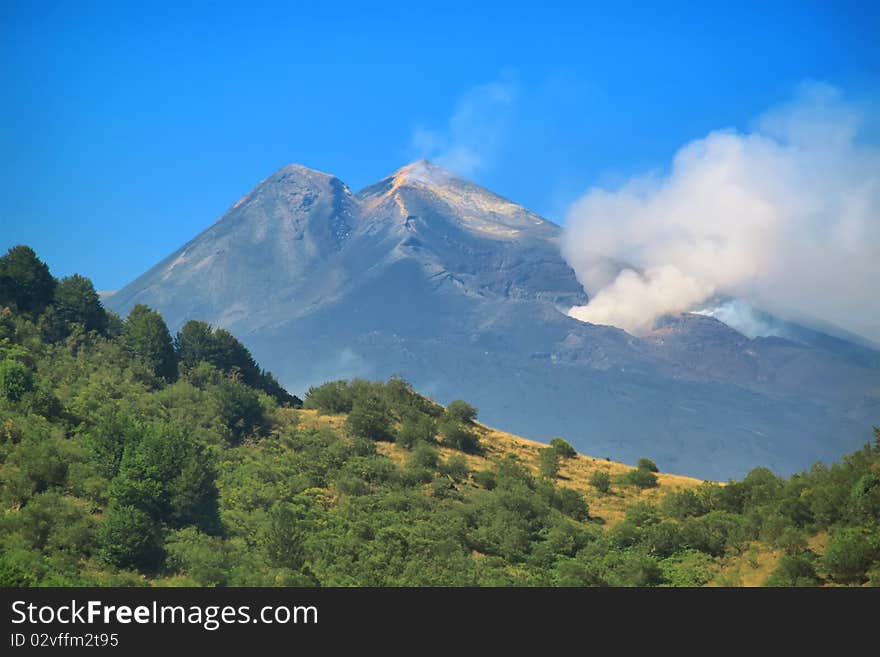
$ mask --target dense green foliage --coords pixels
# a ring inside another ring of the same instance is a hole
[[[621,521],[607,527],[558,472],[571,451],[558,441],[540,452],[537,474],[513,456],[492,455],[479,470],[472,470],[473,454],[486,454],[474,408],[462,401],[443,407],[417,394],[404,380],[332,382],[310,389],[303,405],[327,414],[348,414],[337,430],[310,427],[296,403],[229,332],[189,321],[173,340],[158,313],[138,305],[124,322],[103,311],[88,279],[49,284],[35,255],[20,250],[0,262],[3,307],[0,314],[0,586],[172,583],[196,585],[422,585],[699,586],[711,580],[725,561],[745,554],[756,542],[784,553],[767,584],[784,586],[880,583],[880,439],[829,467],[823,464],[785,480],[760,467],[740,481],[699,486],[632,504]],[[648,463],[619,477],[597,470],[588,483],[608,498],[660,484]],[[824,548],[808,547],[816,534],[828,537]],[[391,448],[401,461],[382,455]]]
[[[562,458],[571,458],[575,457],[577,453],[573,446],[564,439],[560,437],[557,437],[550,440],[550,445],[555,451],[558,456]]]
[[[38,258],[30,247],[20,245],[11,248],[0,260],[0,306],[10,307],[22,313],[35,314],[42,312],[52,301],[55,293],[56,281],[51,275],[48,266]]]

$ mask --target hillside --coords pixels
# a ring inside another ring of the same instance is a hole
[[[544,441],[562,434],[580,451],[630,463],[649,452],[662,469],[710,479],[740,477],[759,464],[787,474],[856,449],[880,415],[880,353],[869,348],[780,322],[777,337],[750,339],[712,317],[689,314],[663,319],[648,336],[636,337],[613,327],[588,324],[567,316],[568,308],[588,302],[585,292],[557,247],[561,228],[531,211],[426,161],[406,166],[356,193],[335,176],[293,164],[276,171],[233,205],[223,217],[106,300],[109,308],[125,316],[139,302],[159,310],[174,332],[191,318],[206,321],[235,333],[260,362],[268,363],[286,389],[301,396],[315,382],[348,378],[387,379],[397,374],[442,403],[464,397],[479,407],[485,423]]]
[[[624,518],[628,507],[638,502],[658,503],[666,493],[696,488],[702,482],[698,479],[666,473],[657,473],[658,487],[642,488],[626,483],[626,474],[636,468],[617,462],[576,454],[568,458],[559,459],[559,484],[580,492],[587,503],[592,521],[609,527]],[[471,471],[490,470],[497,461],[506,457],[513,457],[535,476],[540,475],[540,453],[549,445],[495,429],[475,422],[474,429],[479,434],[483,452],[479,454],[462,454]],[[327,415],[308,409],[298,411],[297,422],[304,427],[327,428],[340,432],[344,431],[346,415]],[[409,452],[390,442],[379,442],[376,450],[400,467],[405,466]],[[614,491],[610,494],[602,494],[589,482],[596,471],[609,473]],[[436,447],[443,460],[463,453],[441,444]]]
[[[763,467],[724,485],[660,473],[647,457],[635,467],[577,454],[563,438],[546,445],[492,429],[476,421],[478,409],[459,399],[444,406],[418,393],[403,379],[334,381],[310,387],[302,402],[285,392],[233,334],[197,321],[186,322],[173,338],[160,314],[138,305],[124,319],[105,311],[89,279],[77,275],[57,280],[29,248],[16,247],[0,259],[0,583],[11,587],[64,585],[523,586],[643,586],[880,584],[880,430],[874,430],[874,442],[831,466],[820,465],[785,480]]]

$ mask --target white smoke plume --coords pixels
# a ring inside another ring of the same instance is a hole
[[[749,338],[775,336],[788,337],[782,327],[766,318],[741,299],[734,299],[718,303],[709,304],[693,311],[695,313],[715,318]]]
[[[691,310],[711,296],[721,294],[742,298],[755,306],[789,319],[813,318],[828,321],[877,341],[880,337],[880,152],[865,134],[867,114],[843,99],[837,90],[824,84],[805,85],[794,102],[763,115],[748,134],[723,129],[685,145],[676,154],[668,174],[636,177],[614,191],[593,188],[570,207],[563,236],[562,250],[591,299],[587,306],[573,307],[568,314],[585,322],[615,325],[637,335],[649,331],[658,316]],[[611,267],[605,256],[625,265],[625,269]]]
[[[417,128],[412,135],[411,150],[418,158],[426,158],[462,176],[469,176],[485,168],[504,139],[513,106],[518,94],[518,85],[510,74],[500,79],[473,87],[464,94],[456,103],[446,126],[441,129]]]

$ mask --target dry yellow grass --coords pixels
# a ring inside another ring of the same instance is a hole
[[[627,507],[638,501],[657,502],[668,492],[697,487],[702,481],[694,478],[658,472],[659,487],[642,490],[621,481],[624,475],[635,468],[624,464],[579,454],[574,457],[560,460],[559,484],[580,491],[589,505],[591,516],[602,521],[610,526],[624,518]],[[479,424],[477,428],[485,453],[481,455],[467,455],[455,450],[439,446],[440,453],[445,458],[455,454],[464,456],[471,470],[490,469],[499,458],[511,455],[537,473],[538,469],[538,454],[545,444]],[[313,410],[301,410],[297,412],[300,426],[341,430],[345,419],[345,415],[322,415]],[[407,452],[391,443],[377,443],[377,450],[399,465],[405,463]],[[589,484],[590,478],[598,470],[609,472],[612,482],[609,494],[602,494]]]
[[[708,586],[716,586],[757,587],[762,586],[769,576],[775,570],[783,551],[753,541],[742,554],[725,558],[718,572]]]

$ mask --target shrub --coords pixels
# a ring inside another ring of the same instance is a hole
[[[159,565],[163,557],[161,539],[157,525],[147,513],[135,507],[111,505],[104,518],[99,531],[102,557],[109,563],[120,568],[131,568],[146,572],[154,571]]]
[[[478,470],[473,473],[473,479],[476,484],[487,490],[492,490],[496,488],[497,484],[497,479],[495,473],[490,470]]]
[[[406,449],[410,449],[419,442],[430,443],[434,442],[436,437],[436,424],[432,417],[419,413],[407,413],[404,418],[396,439],[398,445]]]
[[[820,582],[812,562],[805,553],[799,554],[786,554],[782,555],[776,568],[765,582],[765,586],[778,587],[802,587],[819,586]]]
[[[358,399],[353,405],[345,424],[345,428],[351,435],[363,437],[378,441],[391,439],[391,421],[390,410],[384,400],[377,397],[372,396],[365,399]]]
[[[659,472],[657,465],[651,459],[642,457],[638,460],[637,464],[637,468],[649,471],[655,473]]]
[[[265,427],[264,409],[256,392],[251,388],[237,381],[229,379],[224,379],[210,390],[216,405],[218,415],[222,423],[230,430],[233,444],[239,444],[246,438],[262,431]]]
[[[589,519],[589,508],[581,493],[575,490],[561,486],[554,494],[554,506],[565,515],[577,521],[585,521]]]
[[[611,478],[609,473],[604,470],[597,470],[590,477],[589,483],[599,491],[604,494],[610,492],[611,482]]]
[[[689,489],[667,494],[663,501],[663,507],[666,514],[677,519],[705,515],[709,510],[703,499],[694,491]]]
[[[441,472],[451,477],[456,481],[462,481],[468,478],[469,470],[466,459],[460,455],[451,455],[441,467]]]
[[[449,417],[458,422],[463,423],[472,423],[476,418],[478,413],[478,409],[470,404],[462,400],[454,400],[447,406],[446,413]]]
[[[539,472],[541,476],[549,480],[554,480],[558,477],[559,471],[559,458],[556,451],[553,447],[549,447],[539,450],[538,457]]]
[[[859,583],[864,581],[867,571],[871,565],[880,555],[876,540],[862,528],[843,528],[836,531],[832,534],[822,559],[823,564],[830,577],[839,583]]]
[[[557,455],[562,458],[571,458],[577,455],[577,453],[573,446],[561,437],[557,437],[552,439],[549,444],[555,450]]]
[[[341,380],[328,382],[316,387],[310,387],[303,403],[304,408],[317,410],[324,413],[333,414],[349,413],[352,409],[353,399],[347,382]]]
[[[453,421],[445,421],[441,429],[444,445],[468,453],[475,454],[480,452],[481,448],[478,435],[461,424]]]
[[[651,488],[658,486],[658,480],[656,475],[652,471],[641,468],[637,468],[628,472],[625,476],[625,481],[641,489]]]
[[[712,557],[704,553],[694,550],[686,550],[676,553],[660,562],[660,566],[665,580],[672,586],[681,587],[698,587],[702,586],[711,580],[715,572],[716,564]]]
[[[16,402],[20,401],[25,394],[34,388],[32,373],[26,366],[18,361],[10,359],[5,359],[0,364],[0,393],[9,401]]]
[[[425,443],[419,443],[412,451],[407,464],[410,465],[431,470],[436,470],[439,465],[439,452],[433,447]]]

